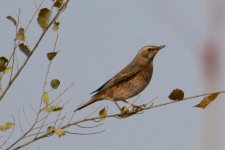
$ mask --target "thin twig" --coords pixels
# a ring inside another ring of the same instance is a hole
[[[64,132],[66,133],[78,135],[90,135],[99,134],[105,132],[105,130],[102,130],[100,131],[88,133],[78,133],[66,131]]]
[[[55,121],[54,126],[55,127],[59,117],[60,117],[62,110],[60,110]],[[70,99],[66,101],[62,106],[64,108],[66,104],[70,101],[72,100]],[[61,125],[63,120],[61,120],[61,122],[59,126]]]
[[[102,123],[99,124],[94,126],[82,126],[77,124],[76,126],[80,127],[81,128],[96,128],[104,124]]]
[[[12,136],[15,128],[15,126],[13,126],[12,129],[11,133],[9,135],[4,142],[0,145],[0,149],[7,143]],[[15,119],[13,115],[11,115],[12,118],[14,123],[15,123]]]
[[[72,87],[74,87],[72,86],[76,83],[74,82],[71,83],[73,84],[70,84],[67,88],[62,91],[63,92],[59,94],[52,102],[54,102],[60,98],[62,96]]]
[[[23,69],[24,68],[31,57],[36,50],[43,38],[46,33],[50,27],[58,17],[60,15],[64,8],[67,4],[70,1],[68,0],[64,3],[64,4],[58,11],[51,21],[50,22],[48,26],[47,25],[46,30],[43,30],[43,31],[37,42],[31,51],[30,55],[28,56],[17,72],[13,77],[11,81],[4,90],[1,96],[0,95],[0,100],[1,102],[3,98],[11,86],[19,75]]]
[[[46,30],[43,30],[43,31],[37,42],[31,51],[31,53],[24,62],[21,66],[18,71],[14,76],[12,79],[12,82],[10,82],[0,97],[0,101],[2,100],[4,96],[7,92],[11,86],[12,84],[15,80],[26,65],[28,61],[39,45],[42,39],[50,27],[58,17],[60,15],[64,8],[67,4],[70,1],[68,0],[67,0],[59,10],[58,8],[58,11],[50,22],[48,26],[47,25]],[[23,139],[25,138],[28,133],[30,133],[35,126],[39,117],[39,116],[41,112],[41,110],[39,110],[33,124],[23,135],[7,148],[8,149],[10,149]]]
[[[126,115],[133,115],[139,112],[140,111],[151,109],[158,107],[164,106],[185,101],[186,100],[192,99],[205,96],[215,93],[225,93],[225,91],[221,91],[217,92],[214,92],[202,94],[197,95],[193,96],[187,97],[180,101],[173,101],[160,104],[151,106],[144,108],[141,110],[137,110],[135,111],[133,110],[127,113]],[[101,117],[100,116],[96,117],[88,118],[77,121],[70,123],[67,124],[60,127],[61,129],[65,129],[78,124],[85,122],[87,122],[103,118]],[[53,134],[47,132],[39,136],[34,139],[32,139],[22,144],[15,148],[13,149],[18,149],[26,146],[34,142],[47,137]],[[109,115],[105,117],[104,118],[109,118],[120,117],[122,117],[120,116],[124,114],[118,113],[110,115]]]
[[[18,117],[19,123],[19,127],[22,133],[23,135],[24,133],[23,128],[22,127],[20,114],[20,110],[19,108]]]
[[[33,138],[36,138],[39,134],[41,131],[41,130],[43,127],[45,123],[46,122],[48,117],[51,113],[48,113],[42,123],[39,129],[38,128],[38,132],[37,132],[35,137]]]
[[[24,118],[28,125],[30,126],[31,124],[29,121],[27,115],[26,117],[26,113],[24,108],[23,106],[23,110]]]

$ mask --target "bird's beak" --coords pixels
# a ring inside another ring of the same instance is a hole
[[[162,49],[163,48],[167,46],[163,45],[160,45],[162,46],[158,46],[158,50]]]

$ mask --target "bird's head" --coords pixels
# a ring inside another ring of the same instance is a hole
[[[165,45],[157,46],[152,45],[148,45],[142,48],[140,49],[142,50],[140,50],[138,55],[142,58],[147,59],[151,61],[152,61],[159,50],[165,47]]]

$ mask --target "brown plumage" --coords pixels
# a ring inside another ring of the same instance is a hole
[[[146,88],[150,81],[152,76],[153,70],[153,60],[155,56],[159,50],[165,47],[165,45],[159,46],[148,45],[140,49],[140,50],[133,60],[128,65],[112,78],[109,80],[99,88],[93,92],[91,93],[95,93],[90,100],[75,110],[76,111],[82,109],[87,106],[95,102],[102,100],[109,100],[114,101],[117,106],[119,107],[116,101],[122,101],[127,102],[126,99],[130,98],[137,95],[138,94]]]

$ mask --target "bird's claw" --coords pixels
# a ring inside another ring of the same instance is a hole
[[[140,111],[146,108],[146,105],[144,104],[142,105],[132,105],[133,109],[132,107],[132,111]]]

